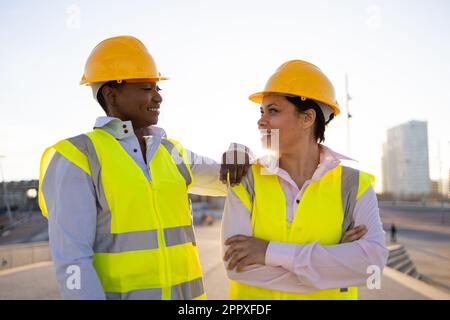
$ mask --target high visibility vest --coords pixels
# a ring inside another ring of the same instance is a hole
[[[149,182],[140,168],[112,135],[101,129],[95,129],[89,133],[58,142],[44,152],[41,162],[40,187],[51,159],[57,152],[92,177],[98,202],[97,223],[93,260],[93,264],[108,299],[205,299],[201,268],[193,228],[187,190],[193,179],[185,150],[177,141],[163,138],[149,165],[152,178]],[[44,216],[48,216],[44,193],[39,192],[39,204]]]
[[[305,189],[291,224],[286,221],[286,206],[285,197],[277,176],[273,174],[261,174],[262,167],[258,164],[252,166],[248,181],[232,188],[234,192],[251,213],[252,221],[252,236],[264,240],[290,243],[295,244],[306,244],[318,242],[322,245],[334,245],[340,243],[343,234],[352,221],[352,213],[356,200],[367,190],[374,180],[372,175],[347,167],[339,165],[326,173],[323,177],[310,183]],[[330,300],[357,299],[357,287],[327,289],[306,293],[285,292],[267,289],[240,283],[236,281],[230,281],[230,299],[257,299],[319,300],[323,299]]]

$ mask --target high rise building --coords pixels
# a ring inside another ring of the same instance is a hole
[[[429,172],[428,139],[427,122],[423,121],[410,121],[406,123],[399,125],[388,130],[387,135],[387,139],[383,146],[382,170],[383,180],[383,192],[401,196],[427,195],[431,193],[431,182]]]

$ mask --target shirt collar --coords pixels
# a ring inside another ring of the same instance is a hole
[[[347,156],[341,154],[322,144],[318,144],[321,150],[321,158],[320,162],[325,161],[338,161],[339,163],[345,160],[352,161],[357,161]],[[323,160],[322,158],[323,155]]]
[[[123,121],[119,118],[106,116],[101,116],[96,119],[94,126],[94,128],[98,128],[102,129],[106,131],[112,135],[117,139],[124,139],[128,137],[134,136],[134,132],[133,127],[131,121]],[[150,136],[165,137],[167,136],[165,132],[162,128],[154,126],[150,126],[144,129],[144,136]]]
[[[345,161],[357,161],[346,156],[334,151],[330,148],[322,144],[319,144],[320,156],[319,164],[317,168],[318,169],[324,168],[329,170],[340,164]],[[257,159],[257,163],[264,167],[269,173],[278,175],[283,176],[288,173],[279,167],[278,162],[273,156],[269,155],[265,155]],[[317,174],[321,171],[316,170]],[[315,173],[313,177],[316,175]]]

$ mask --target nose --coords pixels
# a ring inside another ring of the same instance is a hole
[[[163,99],[160,93],[156,91],[157,92],[153,95],[152,100],[157,103],[161,103],[163,100]]]
[[[258,129],[267,129],[268,127],[268,122],[265,118],[263,114],[260,119],[257,121]]]

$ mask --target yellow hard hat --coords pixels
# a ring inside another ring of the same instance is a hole
[[[331,82],[321,70],[316,66],[308,62],[300,60],[291,60],[281,65],[269,79],[266,84],[264,91],[253,94],[248,98],[252,101],[261,104],[264,96],[268,94],[274,93],[299,96],[303,99],[311,99],[326,104],[332,109],[335,116],[341,112],[336,98],[334,88]]]
[[[118,81],[127,80],[152,81],[167,80],[167,77],[163,77],[158,73],[154,59],[147,50],[143,43],[134,37],[130,36],[117,36],[105,40],[99,43],[92,51],[86,62],[84,73],[80,82],[81,85],[87,85],[97,82],[103,82],[116,80]]]

